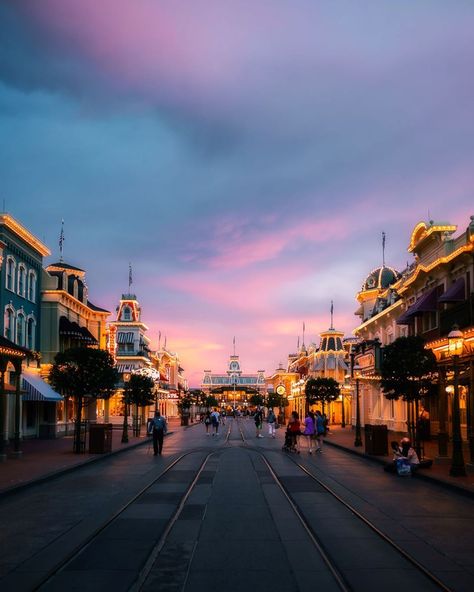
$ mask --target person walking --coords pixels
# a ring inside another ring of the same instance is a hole
[[[204,420],[204,424],[206,429],[206,435],[209,436],[210,436],[209,427],[210,429],[211,421],[211,415],[209,410],[207,410],[205,414]]]
[[[152,420],[152,431],[153,443],[154,455],[162,454],[163,442],[164,435],[167,433],[167,424],[165,418],[161,416],[160,412],[156,411],[153,419]]]
[[[304,431],[302,432],[308,445],[309,454],[313,454],[313,444],[315,432],[315,417],[313,413],[308,409],[304,422]]]
[[[263,422],[263,413],[260,406],[258,406],[254,416],[254,418],[256,429],[256,437],[259,438],[263,438],[263,436],[261,433]]]
[[[316,452],[322,453],[322,449],[323,437],[326,432],[325,419],[325,415],[324,417],[318,409],[315,416],[316,420],[315,438],[316,442]]]
[[[298,413],[294,410],[291,414],[288,425],[288,430],[291,437],[291,449],[294,451],[299,453],[299,436],[301,433],[300,422]]]
[[[272,407],[271,409],[270,407],[267,419],[269,436],[275,439],[275,435],[276,417]]]
[[[216,408],[211,414],[211,422],[212,426],[214,429],[214,431],[212,435],[217,437],[219,434],[219,429],[220,415]]]

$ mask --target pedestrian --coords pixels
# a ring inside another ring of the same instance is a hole
[[[261,433],[263,422],[263,412],[260,406],[258,406],[254,416],[254,418],[256,429],[256,437],[259,438],[263,438],[263,436]]]
[[[267,418],[269,437],[270,436],[275,439],[275,435],[276,417],[272,407],[271,409],[270,407],[269,412]]]
[[[223,426],[225,426],[226,420],[226,411],[223,409],[221,412],[220,417],[222,425]]]
[[[164,435],[167,433],[167,424],[165,418],[161,416],[160,412],[156,410],[154,417],[152,421],[152,425],[153,431],[152,430],[153,443],[154,455],[162,454],[163,442]]]
[[[304,429],[303,434],[308,445],[309,454],[311,455],[313,452],[313,444],[315,432],[315,417],[312,411],[308,410],[304,422]]]
[[[299,416],[297,412],[293,411],[291,414],[288,425],[288,430],[291,437],[291,449],[294,451],[299,452],[299,436],[301,432]]]
[[[209,430],[211,423],[211,415],[209,410],[207,410],[204,419],[204,423],[206,430],[206,435],[209,436],[210,436]]]
[[[326,432],[325,419],[325,415],[324,417],[318,409],[315,416],[316,420],[316,431],[315,429],[316,436],[315,441],[316,439],[316,452],[322,453],[323,436],[324,436]]]
[[[216,407],[211,414],[211,422],[212,426],[214,429],[214,431],[212,435],[217,437],[219,434],[219,429],[220,415]]]

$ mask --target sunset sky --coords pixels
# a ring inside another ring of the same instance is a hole
[[[329,326],[330,300],[334,300],[335,326],[350,335],[357,322],[355,297],[365,276],[382,262],[381,232],[387,233],[386,262],[401,270],[412,257],[406,250],[413,227],[419,220],[451,221],[464,230],[474,209],[474,5],[472,0],[324,1],[312,0],[78,0],[0,1],[0,197],[9,212],[49,245],[57,261],[61,218],[65,220],[64,260],[86,270],[91,301],[113,312],[128,284],[129,261],[133,267],[133,291],[137,294],[154,348],[161,330],[170,350],[178,351],[191,386],[199,385],[203,369],[224,370],[234,335],[244,371],[273,370],[294,350],[305,321],[307,345]]]

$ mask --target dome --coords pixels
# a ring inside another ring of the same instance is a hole
[[[376,289],[385,289],[389,287],[397,281],[401,277],[399,273],[394,269],[390,267],[384,266],[372,271],[366,278],[362,286],[362,291],[366,291]]]

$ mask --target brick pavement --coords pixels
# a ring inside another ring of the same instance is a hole
[[[467,477],[452,477],[449,475],[451,456],[451,445],[448,446],[449,458],[441,460],[437,459],[438,453],[438,447],[436,439],[424,442],[424,452],[425,458],[429,458],[434,460],[432,467],[420,470],[418,474],[420,477],[441,482],[446,485],[459,488],[470,492],[474,494],[474,472],[468,472]],[[360,447],[354,447],[355,430],[349,426],[342,428],[339,425],[331,426],[330,434],[324,439],[327,444],[337,446],[357,454],[362,455],[381,463],[391,461],[392,455],[385,456],[367,455],[365,451],[365,444],[364,431],[362,428],[362,439],[363,445]],[[397,434],[389,432],[389,441],[399,439],[407,434]],[[467,464],[469,460],[469,454],[466,445],[464,448],[464,459]],[[467,469],[471,471],[472,465],[468,465]]]
[[[9,457],[4,463],[0,463],[0,494],[39,480],[46,479],[60,472],[67,471],[102,458],[108,454],[77,454],[73,453],[73,436],[68,436],[51,440],[30,439],[22,442],[21,446],[23,453],[20,458]],[[142,428],[142,435],[138,437],[131,436],[132,431],[129,427],[129,441],[126,445],[121,443],[122,432],[120,424],[115,424],[113,429],[112,448],[112,454],[144,444],[149,440],[145,433],[146,429]],[[170,419],[169,424],[169,429],[174,431],[181,428],[178,420]]]

